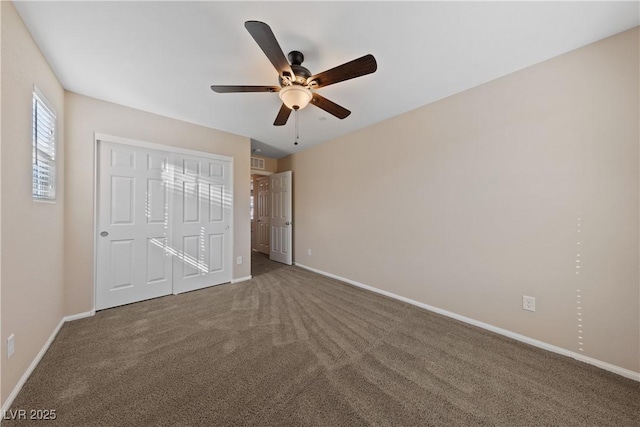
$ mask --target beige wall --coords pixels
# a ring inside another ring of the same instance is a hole
[[[0,342],[5,343],[11,333],[15,334],[15,354],[7,360],[4,344],[1,353],[1,401],[4,402],[63,317],[64,308],[63,293],[63,229],[65,196],[64,191],[64,91],[24,25],[11,2],[2,1],[1,6],[1,61],[2,113],[1,138],[2,142],[1,175],[2,188],[1,213],[1,281],[2,285]],[[57,199],[54,203],[34,202],[31,195],[32,151],[32,94],[34,83],[43,92],[56,111],[58,128],[57,173]]]
[[[94,235],[93,226],[94,132],[136,140],[231,156],[234,162],[234,249],[233,260],[242,255],[244,260],[242,266],[234,263],[233,279],[243,278],[250,275],[250,220],[249,216],[250,142],[247,138],[125,107],[72,93],[65,92],[67,141],[67,208],[65,212],[65,297],[67,314],[75,314],[92,310],[94,297],[93,244]]]
[[[279,170],[294,170],[295,262],[300,263],[635,371],[640,373],[639,218],[639,30],[637,28],[278,161]],[[536,297],[536,313],[522,310],[522,294]]]

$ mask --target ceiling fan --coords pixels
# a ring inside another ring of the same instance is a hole
[[[340,119],[347,117],[352,113],[345,108],[317,94],[314,90],[333,84],[375,72],[377,68],[377,63],[373,55],[369,54],[318,74],[312,74],[308,69],[301,65],[304,59],[303,53],[296,51],[289,52],[287,60],[270,27],[265,23],[257,21],[246,21],[245,27],[274,66],[279,76],[279,86],[244,86],[212,85],[211,89],[218,93],[247,92],[278,92],[283,103],[274,122],[275,127],[285,125],[292,111],[302,109],[310,103],[318,107]]]

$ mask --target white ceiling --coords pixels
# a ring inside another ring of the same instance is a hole
[[[263,156],[280,157],[386,119],[639,25],[639,2],[617,2],[238,2],[84,2],[16,2],[16,7],[64,87],[69,91],[253,138],[252,148],[261,148]],[[215,94],[209,88],[210,84],[277,85],[277,73],[244,27],[245,20],[261,20],[270,25],[284,52],[299,50],[305,55],[304,65],[315,74],[369,53],[377,57],[378,72],[320,89],[319,93],[353,112],[342,121],[311,105],[300,112],[300,146],[294,147],[293,114],[285,127],[272,126],[281,103],[276,93]]]

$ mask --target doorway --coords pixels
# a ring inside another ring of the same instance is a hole
[[[292,212],[292,171],[274,173],[264,176],[252,175],[251,201],[252,205],[252,247],[253,251],[268,255],[271,260],[291,265],[293,261],[292,256],[293,229]]]

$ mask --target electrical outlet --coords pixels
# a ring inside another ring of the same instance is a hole
[[[239,265],[243,263],[243,258],[242,256],[238,256],[237,259],[237,264]]]
[[[311,256],[312,255],[312,251],[309,247],[308,252],[308,256]]]
[[[15,338],[14,334],[12,334],[8,337],[7,342],[7,358],[11,358],[14,353],[15,349]]]
[[[536,306],[535,297],[534,297],[523,295],[523,309],[526,310],[534,312],[536,311]]]

